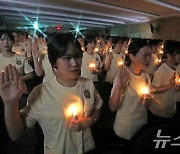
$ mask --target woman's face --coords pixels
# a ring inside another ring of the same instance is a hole
[[[122,42],[118,42],[115,46],[115,50],[116,49],[120,52],[122,50],[123,44]]]
[[[91,43],[88,43],[86,47],[87,47],[87,50],[88,54],[92,55],[94,52],[95,45],[94,42],[89,42]]]
[[[174,65],[176,61],[175,59],[175,55],[167,53],[167,57],[166,61],[170,62],[169,63],[169,64]]]
[[[131,60],[135,63],[136,63],[137,66],[142,69],[147,68],[149,65],[151,57],[151,52],[149,47],[147,46],[143,46],[145,47],[142,47],[136,55],[137,56],[132,56],[135,57]]]
[[[175,56],[175,63],[176,65],[180,64],[180,53],[177,53]]]
[[[18,40],[18,34],[15,32],[12,33],[12,34],[14,37],[15,42],[19,41]]]
[[[5,51],[12,51],[12,47],[14,43],[13,39],[12,41],[11,38],[7,35],[9,34],[4,33],[0,39],[0,44],[2,52]]]
[[[67,52],[61,57],[57,59],[56,64],[57,69],[56,72],[57,76],[65,80],[70,80],[77,79],[80,74],[81,67],[82,61],[82,51],[76,47],[73,45],[75,44],[69,43]]]
[[[25,38],[25,36],[23,34],[19,33],[18,36],[18,41],[20,42],[24,42]]]

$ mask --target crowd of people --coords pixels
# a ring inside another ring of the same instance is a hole
[[[38,122],[44,134],[44,153],[62,153],[73,154],[75,153],[82,154],[96,147],[95,146],[91,132],[91,127],[99,118],[103,102],[93,83],[98,82],[107,82],[112,85],[111,94],[109,100],[109,108],[112,112],[116,112],[115,120],[113,128],[117,137],[124,140],[128,143],[134,134],[141,128],[148,123],[152,123],[158,120],[166,120],[169,124],[176,113],[176,106],[180,99],[180,41],[132,38],[113,36],[77,36],[77,38],[72,34],[54,34],[37,33],[36,36],[30,37],[27,32],[3,30],[0,33],[0,95],[4,105],[4,116],[7,130],[9,135],[12,140],[17,140],[30,128]],[[23,109],[19,111],[19,100],[24,93],[29,94],[27,105]],[[33,83],[38,77],[43,79],[38,82]]]

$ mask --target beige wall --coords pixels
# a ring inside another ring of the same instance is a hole
[[[138,24],[124,25],[117,27],[112,28],[110,29],[111,33],[109,34],[117,36],[122,36],[146,38],[163,39],[180,40],[180,17],[172,17],[174,18],[169,18],[158,20],[151,21],[152,24],[156,29],[159,25],[159,31],[155,31],[154,33],[151,32],[150,23],[151,22],[140,23]],[[105,29],[102,29],[97,31],[95,30],[91,30],[87,31],[87,33],[103,35],[106,35]]]
[[[180,17],[172,17],[170,18],[163,19],[157,20],[151,21],[151,22],[154,27],[158,27],[159,25],[159,31],[154,31],[156,32],[152,33],[150,27],[150,22],[140,23],[128,25],[124,25],[117,27],[109,28],[108,30],[109,30],[111,35],[120,36],[136,37],[145,38],[163,39],[165,40],[167,39],[176,40],[180,41]],[[107,30],[99,28],[100,29],[94,29],[86,30],[85,32],[86,34],[99,35],[107,35]],[[69,30],[63,27],[61,31],[57,31],[55,27],[51,27],[47,28],[48,33],[49,32],[58,32],[67,31]],[[10,26],[6,25],[3,21],[3,26],[0,27],[0,29],[8,28],[12,29],[13,25]]]

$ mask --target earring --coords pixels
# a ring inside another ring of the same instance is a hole
[[[54,66],[53,69],[56,70],[58,69],[57,66]]]

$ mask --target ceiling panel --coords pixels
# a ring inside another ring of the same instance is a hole
[[[131,24],[138,23],[167,17],[180,16],[180,0],[118,0],[27,0],[0,0],[0,15],[5,21],[7,25],[11,25],[22,26],[24,22],[24,26],[33,25],[34,21],[38,20],[40,26],[43,27],[54,26],[58,24],[70,27],[75,27],[79,25],[85,28],[93,28],[112,27],[124,24]]]

